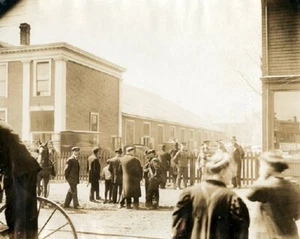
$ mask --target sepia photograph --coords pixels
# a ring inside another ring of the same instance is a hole
[[[0,0],[0,239],[230,239],[300,239],[300,0],[62,0]]]

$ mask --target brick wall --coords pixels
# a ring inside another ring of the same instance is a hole
[[[111,145],[111,135],[118,135],[119,99],[119,79],[104,73],[81,65],[70,61],[67,61],[67,80],[66,85],[67,91],[66,95],[67,113],[66,126],[67,130],[76,130],[89,131],[90,123],[89,125],[90,116],[90,112],[94,112],[99,113],[100,140],[100,144],[106,147]]]

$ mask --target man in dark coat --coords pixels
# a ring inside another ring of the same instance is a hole
[[[108,158],[109,166],[109,171],[111,172],[112,176],[112,199],[113,203],[119,203],[122,192],[122,171],[121,164],[120,159],[121,161],[121,156],[123,152],[121,148],[120,148],[116,150],[115,151],[116,155],[113,158],[109,159]],[[118,194],[119,196],[118,201],[117,198]]]
[[[169,155],[170,153],[171,159],[171,163],[169,171],[170,176],[172,176],[172,178],[173,188],[176,189],[176,182],[178,171],[177,167],[174,161],[174,158],[177,153],[180,149],[179,150],[179,145],[177,141],[174,145],[174,148],[170,150]]]
[[[89,156],[88,160],[87,161],[87,170],[89,178],[89,182],[91,185],[89,199],[90,201],[94,201],[95,199],[94,194],[96,194],[96,199],[99,200],[100,198],[100,193],[99,184],[101,167],[99,161],[98,155],[100,150],[99,147],[95,147],[94,149],[93,147],[93,154]]]
[[[244,159],[245,154],[244,150],[241,145],[238,144],[235,136],[233,136],[231,140],[232,145],[230,150],[231,154],[231,156],[237,167],[236,166],[236,171],[232,180],[233,187],[236,188],[236,187],[241,188],[241,175],[242,163]]]
[[[146,193],[146,202],[145,204],[147,209],[157,209],[159,205],[159,184],[161,183],[162,175],[162,170],[161,163],[159,159],[155,158],[155,149],[151,149],[147,151],[148,160],[144,168],[144,175],[146,172],[148,183]]]
[[[37,174],[40,168],[36,160],[32,156],[13,129],[10,125],[0,120],[0,170],[4,177],[4,187],[6,198],[6,205],[5,216],[9,230],[10,238],[21,239],[38,239],[38,223],[37,200],[36,186],[37,184]]]
[[[121,161],[123,176],[123,196],[126,200],[126,208],[131,208],[131,198],[133,198],[134,202],[133,201],[134,209],[138,209],[139,207],[139,197],[141,197],[141,192],[140,181],[142,180],[143,172],[139,159],[135,157],[135,148],[133,147],[128,147],[126,150],[126,155],[122,157]],[[124,200],[121,200],[120,204],[120,208],[124,206]]]
[[[205,140],[202,145],[201,145],[199,154],[197,159],[198,165],[199,176],[200,182],[203,180],[203,176],[205,171],[205,165],[211,155],[211,152],[209,146],[210,142],[209,140]]]
[[[158,159],[160,160],[162,169],[162,178],[160,186],[160,188],[165,189],[167,181],[167,172],[169,171],[171,162],[171,157],[169,153],[164,150],[166,150],[166,146],[164,145],[161,146],[161,150],[158,154]]]
[[[206,175],[205,180],[199,184],[187,188],[182,191],[173,213],[172,230],[172,238],[177,239],[179,238],[190,239],[248,239],[248,230],[250,222],[249,213],[245,203],[237,194],[225,187],[230,181],[232,174],[232,170],[228,152],[217,152],[206,164],[205,173]]]
[[[78,159],[80,152],[80,148],[78,147],[73,147],[72,149],[72,153],[71,157],[68,158],[65,169],[65,178],[68,182],[70,187],[67,193],[65,200],[64,207],[69,209],[71,201],[73,200],[73,206],[75,209],[80,208],[79,205],[77,191],[77,184],[79,184],[79,178],[80,166],[78,160]]]

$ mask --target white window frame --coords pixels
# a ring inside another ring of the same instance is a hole
[[[7,108],[0,108],[1,113],[2,111],[5,112],[5,117],[4,121],[7,122],[8,122],[8,116],[7,112],[8,112]]]
[[[190,129],[189,132],[190,135],[189,136],[190,140],[195,140],[195,130],[194,129]],[[191,137],[191,133],[193,136],[194,137]]]
[[[133,124],[133,145],[135,142],[135,121],[133,120],[126,119],[125,122],[125,139],[124,139],[126,146],[127,144],[127,124],[128,122],[132,122]]]
[[[5,66],[5,69],[6,73],[5,71],[6,79],[3,81],[6,83],[5,88],[5,92],[3,96],[0,95],[0,98],[7,98],[8,96],[8,63],[0,63],[0,66]]]
[[[90,112],[90,131],[93,132],[99,132],[99,113],[95,112]],[[98,118],[97,123],[97,130],[96,131],[92,130],[92,116],[97,116],[97,120]]]
[[[40,97],[51,96],[51,92],[52,78],[51,74],[52,64],[51,66],[52,62],[51,59],[47,59],[43,60],[38,60],[34,61],[34,66],[33,73],[34,71],[33,78],[33,96],[38,97]],[[41,95],[43,96],[37,95],[37,64],[39,64],[40,63],[49,63],[49,87],[48,94],[46,95]]]
[[[187,141],[186,136],[186,129],[185,128],[181,128],[180,133],[180,141],[182,142],[186,142]],[[184,139],[182,136],[182,131],[184,131]]]
[[[176,139],[176,127],[174,126],[169,126],[169,134],[171,138],[171,128],[175,129],[174,130],[174,137],[172,138]]]
[[[143,135],[145,136],[149,136],[150,138],[151,134],[151,123],[149,122],[144,121],[143,124]],[[145,124],[149,125],[149,134],[147,135],[145,134],[144,129]]]
[[[157,143],[160,143],[159,140],[159,129],[158,131],[159,127],[162,127],[162,142],[161,143],[164,143],[165,135],[164,129],[164,125],[160,124],[158,124],[157,127]]]

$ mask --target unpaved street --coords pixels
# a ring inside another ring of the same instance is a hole
[[[173,207],[175,204],[181,191],[170,189],[160,190],[160,204],[161,208],[158,210],[145,210],[144,207],[145,198],[144,193],[144,187],[142,186],[141,209],[137,210],[118,209],[118,205],[110,204],[103,204],[103,200],[96,202],[89,202],[88,198],[89,189],[85,183],[81,183],[78,187],[79,201],[83,209],[78,210],[70,209],[66,210],[77,230],[79,239],[91,239],[114,238],[118,239],[122,238],[126,239],[135,238],[141,238],[164,239],[170,238],[171,232],[170,228],[171,224],[171,218]],[[50,199],[60,204],[63,204],[68,185],[64,182],[60,183],[51,183]],[[251,217],[253,217],[255,206],[255,204],[245,199],[245,196],[248,188],[235,190],[237,194],[244,199],[248,207]],[[101,198],[104,196],[104,185],[100,184]],[[255,239],[251,233],[251,225],[250,228],[250,239]]]

